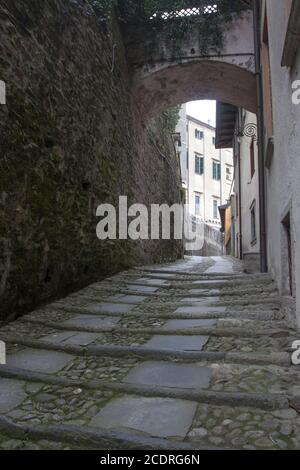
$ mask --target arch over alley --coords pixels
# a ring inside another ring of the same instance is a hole
[[[138,26],[129,24],[125,30],[126,53],[131,72],[132,84],[132,92],[134,103],[138,103],[139,110],[144,117],[150,118],[167,108],[181,103],[198,99],[214,99],[237,106],[241,106],[253,113],[257,113],[257,101],[254,52],[253,15],[251,10],[247,10],[241,13],[232,15],[232,19],[222,25],[223,47],[217,52],[212,46],[204,55],[201,51],[202,47],[196,23],[180,46],[180,50],[174,50],[172,42],[166,40],[163,34],[158,34],[158,27],[154,28],[151,22]]]

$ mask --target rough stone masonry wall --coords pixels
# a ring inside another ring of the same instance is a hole
[[[121,34],[115,21],[106,26],[101,24],[86,0],[52,0],[48,2],[37,0],[2,0],[0,7],[0,78],[7,83],[7,105],[0,108],[0,321],[24,313],[40,303],[135,263],[160,261],[180,256],[181,248],[177,242],[136,242],[112,241],[100,242],[96,237],[96,207],[103,202],[116,203],[119,195],[128,195],[132,201],[143,203],[180,202],[178,167],[171,140],[164,132],[164,119],[154,120],[146,126],[136,117],[130,98],[130,83]]]

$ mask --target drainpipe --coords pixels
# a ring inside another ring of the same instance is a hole
[[[186,123],[187,141],[187,204],[189,208],[190,206],[190,124],[188,119],[186,119]]]
[[[223,183],[222,160],[222,151],[223,150],[219,149],[220,171],[220,204],[222,207],[223,203]],[[225,252],[224,246],[225,248],[225,235],[223,238],[223,234],[221,234],[222,238],[221,244],[222,246],[222,255],[224,255],[224,250]],[[226,211],[225,213],[225,218],[226,216]],[[225,171],[226,173],[226,170]]]
[[[238,189],[239,193],[239,202],[238,200],[239,208],[239,250],[240,258],[242,261],[243,257],[243,235],[242,228],[243,230],[242,219],[242,194],[241,173],[241,146],[239,142],[237,144],[238,153],[237,151],[238,169],[238,175],[239,185]],[[239,125],[238,123],[238,127],[239,129]],[[239,116],[238,119],[239,121]]]
[[[263,273],[268,271],[267,262],[267,248],[266,225],[266,207],[265,184],[265,173],[264,150],[264,125],[263,102],[262,72],[261,65],[260,40],[260,19],[261,17],[260,0],[253,0],[254,32],[255,60],[255,72],[257,88],[257,108],[258,130],[258,155],[259,177],[259,201],[260,211],[259,215],[260,223],[260,271]]]

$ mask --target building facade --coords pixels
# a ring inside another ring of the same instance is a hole
[[[232,149],[216,149],[216,131],[214,127],[185,114],[185,108],[181,109],[180,120],[177,127],[177,132],[181,134],[181,148],[179,148],[181,164],[181,170],[183,186],[186,190],[186,202],[189,207],[190,214],[200,221],[214,228],[221,229],[221,223],[219,211],[219,207],[225,203],[230,197],[232,191],[233,173],[233,166]]]
[[[300,75],[300,2],[296,0],[263,0],[262,5],[262,10],[260,26],[263,84],[265,132],[264,139],[264,152],[266,199],[266,219],[268,255],[268,267],[277,280],[280,291],[285,298],[296,299],[297,322],[300,327],[300,173],[300,105],[298,100],[293,99],[295,88]]]
[[[226,233],[229,231],[228,225],[230,221],[230,249],[226,249],[227,254],[231,254],[236,257],[244,260],[246,270],[250,272],[256,272],[260,271],[260,224],[259,217],[260,203],[258,170],[257,119],[256,115],[247,111],[242,108],[236,108],[227,104],[217,103],[217,115],[218,119],[216,137],[216,144],[218,148],[222,148],[230,146],[233,148],[234,172],[234,194],[227,205],[230,206],[230,218],[226,217],[224,229]],[[229,238],[225,246],[228,247]]]
[[[231,203],[232,218],[231,237],[231,252],[237,256],[246,259],[260,258],[260,269],[264,271],[268,270],[277,282],[283,305],[291,321],[300,327],[300,144],[300,0],[262,0],[254,2],[257,8],[256,30],[257,40],[257,56],[258,97],[260,113],[256,116],[248,112],[223,103],[218,103],[217,144],[221,149],[231,144],[234,150],[235,172],[234,185],[236,194]],[[256,128],[254,137],[247,135],[247,126],[252,123]],[[230,119],[228,112],[230,107]]]

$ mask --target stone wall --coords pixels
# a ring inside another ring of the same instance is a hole
[[[0,175],[0,320],[11,318],[17,314],[22,314],[39,304],[132,264],[173,259],[181,255],[180,244],[173,242],[142,242],[112,241],[100,242],[96,237],[96,227],[98,220],[95,216],[97,206],[104,202],[117,203],[118,195],[128,195],[131,202],[147,203],[180,202],[178,164],[170,136],[164,132],[164,118],[156,119],[144,125],[136,110],[138,106],[131,102],[130,84],[122,38],[116,21],[111,21],[109,25],[101,23],[86,0],[54,0],[50,2],[10,0],[2,0],[0,7],[0,78],[7,84],[7,106],[0,106],[0,136],[1,140]]]
[[[262,4],[267,7],[269,34],[270,59],[272,98],[272,111],[274,139],[274,154],[269,164],[266,175],[267,215],[268,256],[269,269],[277,282],[281,295],[288,298],[283,300],[283,305],[296,303],[297,310],[294,320],[300,328],[300,187],[299,183],[300,167],[300,151],[299,147],[300,135],[300,106],[292,103],[292,83],[299,79],[300,67],[300,51],[299,48],[292,67],[282,67],[281,63],[290,11],[288,4],[284,4],[278,0],[268,0]],[[291,229],[292,279],[292,287],[293,295],[290,297],[290,288],[287,234],[282,222],[289,214]],[[293,308],[289,308],[289,312],[294,312]]]

